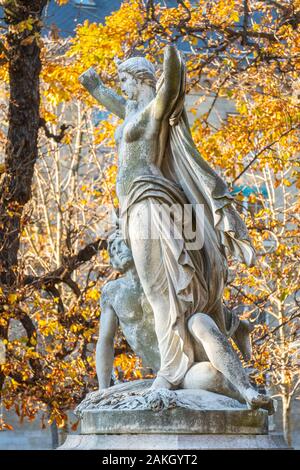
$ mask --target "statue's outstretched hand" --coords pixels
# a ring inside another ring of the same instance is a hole
[[[109,111],[109,112],[114,114],[123,119],[125,118],[126,110],[125,111],[126,104],[126,100],[115,92],[114,90],[104,85],[101,79],[95,70],[91,67],[79,76],[79,81],[97,101]]]
[[[91,66],[89,69],[79,76],[79,80],[82,85],[89,91],[92,92],[101,85],[102,85],[102,82],[99,76],[95,70]]]

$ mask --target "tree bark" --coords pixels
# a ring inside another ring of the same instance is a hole
[[[51,432],[51,441],[52,449],[56,449],[59,445],[59,434],[57,425],[55,421],[53,421],[50,426]]]
[[[41,69],[39,35],[42,26],[41,19],[42,11],[48,0],[33,0],[29,1],[9,0],[4,3],[5,21],[8,26],[7,41],[8,45],[10,94],[8,116],[9,125],[7,139],[5,162],[5,172],[0,183],[0,283],[9,286],[13,286],[17,278],[18,251],[19,249],[23,210],[25,205],[31,199],[31,189],[34,167],[38,154],[37,138],[40,123],[39,106],[40,102],[39,83],[39,77]]]
[[[284,437],[287,443],[291,448],[292,444],[292,440],[291,423],[291,398],[288,396],[283,396],[282,399],[282,404],[283,424],[283,431]]]

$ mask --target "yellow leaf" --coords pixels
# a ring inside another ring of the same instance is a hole
[[[98,289],[94,288],[95,289],[89,289],[86,295],[86,299],[89,299],[97,301],[100,299],[100,293]]]
[[[10,305],[11,303],[11,305],[15,303],[16,303],[17,299],[18,299],[18,295],[16,294],[12,294],[14,293],[8,295],[8,301]]]
[[[230,19],[235,22],[238,22],[239,20],[239,15],[237,11],[233,11],[231,14]]]
[[[223,296],[225,300],[229,300],[230,298],[230,290],[227,288],[225,288]]]

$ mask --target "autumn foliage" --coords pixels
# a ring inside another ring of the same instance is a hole
[[[109,266],[104,241],[95,245],[94,256],[68,270],[69,260],[87,245],[106,238],[102,226],[109,218],[103,207],[114,210],[118,204],[114,189],[117,164],[113,135],[118,120],[110,116],[97,119],[100,108],[79,83],[78,76],[92,65],[107,85],[118,87],[115,55],[121,59],[140,54],[161,64],[163,46],[170,41],[177,44],[184,53],[187,66],[188,92],[198,94],[190,109],[193,135],[200,152],[224,178],[235,195],[258,252],[258,264],[250,269],[231,261],[232,272],[224,300],[231,308],[244,305],[242,315],[256,325],[253,336],[254,354],[250,367],[253,379],[261,386],[266,385],[282,398],[287,439],[289,436],[288,420],[292,397],[299,395],[300,376],[299,369],[300,296],[299,253],[299,190],[300,60],[300,1],[226,0],[189,2],[179,0],[169,7],[163,2],[127,0],[101,24],[85,22],[78,26],[73,39],[32,37],[41,45],[41,126],[39,142],[39,157],[35,166],[32,198],[23,211],[17,285],[0,289],[1,322],[6,360],[2,365],[3,382],[2,399],[6,406],[14,406],[19,414],[33,417],[41,405],[59,425],[65,424],[66,410],[72,409],[95,384],[94,350],[99,318],[99,292],[102,284],[114,276]],[[120,350],[116,362],[116,375],[123,368],[122,378],[129,379],[140,377],[135,357]],[[7,83],[6,49],[7,39],[3,34],[1,80]],[[6,114],[7,87],[3,85],[1,91],[1,114]],[[223,103],[230,103],[231,113],[224,117],[218,111]],[[1,147],[5,146],[5,128],[1,128]],[[31,21],[16,26],[30,31]],[[4,174],[6,165],[0,161],[0,171]]]

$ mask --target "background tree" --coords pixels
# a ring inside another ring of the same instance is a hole
[[[2,62],[8,62],[9,92],[8,128],[5,145],[5,162],[2,166],[0,186],[0,272],[1,292],[8,300],[10,289],[16,284],[17,274],[18,254],[20,239],[23,210],[31,195],[31,184],[35,162],[37,158],[37,143],[39,124],[39,102],[40,98],[39,85],[39,76],[41,68],[39,38],[41,26],[41,14],[46,1],[39,0],[28,2],[20,2],[9,0],[0,3],[4,8],[5,22],[7,26],[7,32],[1,45]],[[1,301],[1,318],[0,335],[2,339],[7,340],[9,324],[2,313],[6,311]],[[5,376],[1,370],[0,379],[0,390],[4,384]]]
[[[9,96],[8,127],[5,156],[5,171],[2,176],[0,194],[0,279],[3,284],[10,286],[16,281],[17,256],[19,247],[23,210],[31,195],[31,185],[35,162],[37,158],[37,142],[40,123],[39,108],[40,93],[39,88],[39,76],[41,68],[39,39],[42,24],[41,17],[46,0],[34,0],[26,2],[9,0],[3,2],[5,21],[8,27],[6,38],[6,44],[3,48],[3,52],[7,57],[10,92]]]
[[[225,301],[232,306],[244,304],[243,316],[265,324],[255,328],[255,359],[247,366],[259,368],[252,376],[258,383],[276,387],[283,401],[285,435],[290,440],[291,398],[299,392],[299,279],[297,267],[299,263],[299,198],[299,95],[300,1],[228,0],[189,2],[178,1],[171,9],[161,2],[128,0],[102,24],[86,22],[77,28],[76,35],[69,43],[56,37],[42,43],[36,34],[33,44],[41,48],[41,102],[39,122],[44,129],[39,142],[39,158],[35,171],[32,201],[20,212],[2,205],[2,213],[16,224],[18,234],[11,257],[14,261],[2,280],[2,330],[8,360],[2,367],[6,403],[30,402],[29,397],[52,407],[51,418],[63,424],[66,409],[72,408],[93,382],[94,367],[92,355],[99,312],[97,300],[99,287],[111,276],[105,252],[92,259],[99,248],[104,248],[102,225],[107,219],[105,212],[99,212],[99,205],[117,206],[114,191],[116,160],[112,135],[118,121],[110,116],[94,127],[90,110],[97,104],[78,83],[78,76],[90,66],[94,66],[106,84],[117,87],[115,57],[124,58],[143,53],[151,60],[161,62],[163,46],[170,41],[178,44],[185,52],[188,77],[188,91],[197,91],[199,98],[193,105],[193,135],[201,153],[225,179],[237,197],[259,254],[257,266],[251,269],[232,263],[236,275],[225,293]],[[219,100],[226,99],[235,104],[235,112],[225,119],[216,119]],[[8,325],[13,319],[21,322],[26,332],[22,340],[8,337]],[[125,366],[127,378],[134,378],[135,357],[131,356]],[[14,174],[5,163],[1,184],[7,187],[8,175]],[[4,38],[2,58],[5,62],[9,49],[8,40]],[[200,116],[198,107],[206,104],[206,112]],[[3,80],[7,78],[7,71],[4,65],[1,71]],[[15,262],[20,240],[20,263]],[[30,36],[28,23],[22,34]],[[5,224],[3,237],[10,233]],[[251,189],[249,195],[242,189],[246,186]],[[32,409],[25,409],[25,414],[33,413]],[[7,141],[3,133],[2,145]]]

